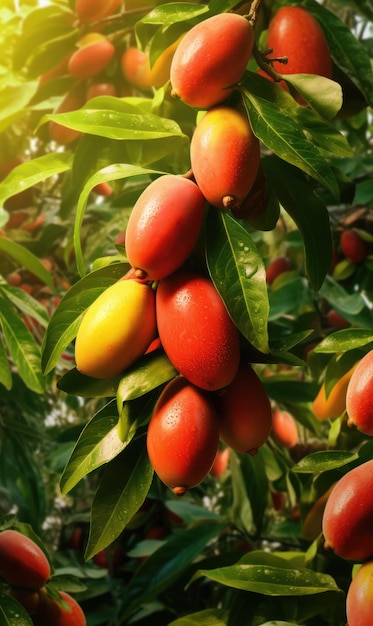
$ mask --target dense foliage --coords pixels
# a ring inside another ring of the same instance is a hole
[[[324,549],[322,513],[332,486],[353,467],[373,458],[372,437],[348,426],[341,380],[373,346],[372,112],[373,100],[373,11],[368,2],[335,0],[292,2],[307,9],[324,29],[332,58],[333,80],[319,76],[289,75],[286,89],[256,73],[264,65],[268,24],[278,7],[291,2],[216,0],[208,2],[123,2],[112,14],[87,23],[78,20],[74,0],[54,0],[42,7],[36,0],[4,1],[0,9],[0,434],[0,529],[14,528],[38,540],[48,552],[52,568],[49,592],[69,591],[84,608],[88,626],[133,624],[237,626],[238,622],[254,626],[345,626],[345,599],[355,564]],[[201,111],[172,97],[169,80],[140,87],[129,82],[122,70],[123,55],[130,47],[148,51],[151,65],[188,30],[208,17],[230,11],[251,16],[255,31],[255,49],[243,77],[228,102],[244,111],[261,146],[260,174],[250,215],[206,207],[202,232],[190,258],[191,266],[211,278],[239,331],[242,352],[258,374],[274,408],[288,412],[296,420],[298,442],[287,448],[272,434],[255,457],[230,450],[228,466],[179,498],[155,476],[145,448],[146,428],[159,394],[177,372],[161,347],[139,358],[121,376],[98,380],[81,374],[74,365],[74,342],[84,311],[102,292],[129,271],[124,234],[133,205],[149,183],[162,174],[186,174],[190,168],[190,142]],[[105,67],[96,76],[77,78],[68,71],[68,61],[83,37],[93,32],[106,36],[116,50]],[[27,624],[33,622],[3,584],[0,590],[0,624]],[[323,384],[327,395],[336,388],[343,405],[319,418],[313,402]],[[269,281],[269,263],[286,256],[286,268]],[[344,246],[341,234],[357,234],[363,256],[354,256],[356,240]],[[104,91],[89,91],[97,83]]]

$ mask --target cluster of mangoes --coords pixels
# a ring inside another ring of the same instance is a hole
[[[51,577],[51,568],[47,556],[35,541],[26,535],[14,529],[6,529],[0,533],[0,577],[7,586],[7,592],[12,597],[23,607],[30,616],[35,626],[86,626],[86,620],[83,610],[74,598],[66,592],[58,591],[59,598],[52,597],[48,592],[46,586]]]
[[[216,456],[220,440],[237,451],[255,454],[270,434],[272,422],[271,404],[260,379],[249,363],[241,360],[241,336],[208,273],[190,266],[190,258],[200,238],[207,203],[223,211],[238,206],[247,196],[256,177],[260,160],[259,144],[244,113],[224,103],[245,70],[253,48],[253,28],[248,20],[236,14],[224,14],[209,18],[192,28],[179,43],[172,60],[170,75],[173,95],[193,107],[210,107],[196,128],[191,144],[192,175],[161,175],[148,185],[136,202],[129,217],[125,235],[125,250],[132,269],[126,276],[103,292],[84,314],[76,336],[75,355],[77,369],[84,374],[100,378],[118,376],[148,349],[154,338],[158,337],[162,348],[178,374],[164,388],[155,406],[148,428],[147,445],[150,461],[161,480],[179,495],[200,483],[208,473]]]

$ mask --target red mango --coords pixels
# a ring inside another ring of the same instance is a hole
[[[218,449],[219,437],[218,422],[214,408],[207,394],[190,383],[184,377],[177,377],[168,383],[162,392],[156,404],[148,426],[147,437],[147,449],[150,461],[158,477],[178,495],[183,495],[187,489],[197,486],[207,475],[212,465]]]
[[[176,271],[187,259],[197,242],[202,226],[205,200],[201,192],[195,183],[185,177],[167,174],[158,178],[150,184],[140,196],[133,208],[129,218],[126,230],[126,253],[131,266],[141,271],[141,274],[152,280],[158,280]]]
[[[210,17],[191,28],[185,35],[178,46],[172,60],[170,72],[172,95],[179,98],[188,105],[201,108],[209,108],[226,100],[233,91],[235,85],[241,80],[252,53],[254,41],[254,29],[247,19],[242,16],[232,13],[225,13]]]
[[[191,382],[197,386],[207,390],[216,390],[226,386],[232,381],[238,369],[240,354],[240,343],[238,331],[228,313],[224,303],[211,280],[207,277],[194,272],[180,271],[162,279],[159,283],[156,294],[156,314],[160,341],[168,357],[176,369]]]

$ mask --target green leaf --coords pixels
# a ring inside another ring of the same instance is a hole
[[[357,453],[340,450],[330,450],[326,451],[320,451],[312,453],[302,459],[292,467],[292,471],[299,473],[314,473],[328,471],[337,469],[355,461],[359,458]]]
[[[326,119],[333,119],[341,108],[343,101],[342,89],[339,83],[319,75],[305,74],[287,74],[283,76],[285,81],[292,85],[318,114]]]
[[[71,287],[63,297],[52,316],[43,339],[42,352],[42,367],[44,372],[48,373],[54,368],[63,352],[74,338],[78,328],[82,314],[86,309],[104,290],[122,277],[128,269],[128,264],[122,263],[115,263],[90,273]]]
[[[199,626],[203,623],[203,626],[226,626],[228,617],[228,609],[206,609],[201,611],[184,616],[169,623],[169,626]]]
[[[64,113],[48,114],[43,117],[40,123],[44,123],[48,121],[54,121],[75,130],[85,133],[122,141],[145,141],[162,139],[167,140],[174,136],[187,140],[180,127],[174,120],[164,118],[148,113],[139,113],[137,106],[129,103],[129,98],[123,99],[107,96],[101,96],[92,99],[79,110]],[[107,108],[101,108],[105,104]]]
[[[231,514],[235,525],[239,522],[245,528],[248,533],[260,535],[263,523],[265,510],[267,506],[269,485],[266,473],[265,462],[265,456],[261,447],[258,451],[255,456],[248,454],[231,455],[230,462],[232,474],[233,498],[233,502]]]
[[[115,401],[111,401],[96,413],[84,428],[79,437],[61,477],[60,482],[61,491],[65,494],[72,490],[75,486],[81,480],[88,474],[115,458],[124,448],[127,442],[121,441],[118,434],[118,414]]]
[[[355,292],[350,293],[336,280],[327,274],[319,293],[321,297],[325,298],[335,310],[341,314],[345,319],[355,326],[360,326],[364,328],[372,327],[373,323],[373,315],[371,309],[366,306],[366,294],[369,302],[369,292],[365,293],[366,289],[362,288]]]
[[[33,186],[51,176],[67,171],[71,166],[74,156],[66,152],[57,152],[59,153],[47,154],[22,163],[14,168],[0,184],[0,207],[4,201],[15,194]]]
[[[204,6],[197,6],[194,4],[190,4],[186,2],[177,2],[173,3],[169,3],[156,7],[152,10],[144,17],[140,20],[141,24],[171,25],[177,22],[182,22],[207,14],[209,11],[208,7]]]
[[[227,212],[210,208],[207,219],[206,253],[209,272],[216,288],[224,301],[229,313],[239,330],[256,349],[264,353],[268,353],[268,331],[267,327],[269,308],[265,269],[263,260],[251,236],[244,227]]]
[[[320,197],[314,193],[311,186],[295,168],[281,161],[276,156],[263,162],[264,170],[273,191],[277,196],[280,203],[296,224],[301,234],[303,240],[305,257],[304,261],[306,274],[311,287],[316,291],[320,289],[331,263],[333,246],[328,211]]]
[[[8,595],[0,592],[0,626],[32,626],[33,623],[30,616],[22,606],[15,599]]]
[[[9,360],[6,352],[1,341],[0,343],[0,383],[9,391],[12,387],[12,377]]]
[[[318,344],[313,350],[315,353],[336,353],[345,352],[362,347],[369,349],[370,345],[373,341],[373,331],[368,329],[351,328],[347,329],[342,329],[331,334]]]
[[[189,566],[205,548],[208,543],[215,538],[224,527],[224,522],[209,519],[196,524],[174,535],[164,543],[141,565],[132,578],[126,588],[123,600],[123,610],[119,617],[124,621],[144,604],[154,599],[179,579]]]
[[[143,503],[148,492],[153,478],[153,470],[147,455],[144,436],[132,440],[119,455],[108,464],[104,469],[101,481],[92,503],[90,532],[85,555],[86,560],[90,559],[96,553],[110,545],[121,533]]]
[[[0,237],[0,251],[4,252],[15,260],[24,268],[28,270],[37,277],[55,292],[55,288],[52,277],[50,273],[36,256],[25,247],[5,237]]]
[[[123,402],[137,398],[167,382],[177,375],[178,373],[165,354],[157,350],[157,351],[146,355],[140,359],[132,366],[127,370],[120,380],[117,392],[117,396],[118,406],[122,404]]]
[[[40,351],[30,333],[7,299],[3,297],[0,292],[0,322],[9,351],[20,376],[28,388],[38,393],[43,393],[45,386],[45,381],[41,372],[40,359]]]
[[[120,378],[119,376],[114,378],[106,379],[98,379],[82,374],[74,367],[59,378],[57,384],[57,388],[71,395],[88,398],[107,398],[116,396],[118,386]]]
[[[268,394],[272,399],[281,404],[290,399],[292,402],[301,403],[312,402],[316,395],[319,386],[314,382],[290,380],[287,380],[280,376],[272,376],[263,379],[263,383]]]
[[[12,285],[1,285],[1,289],[10,302],[22,312],[36,320],[41,326],[46,327],[48,322],[48,315],[44,307],[34,298],[21,288],[10,286]]]
[[[301,126],[306,137],[327,156],[331,155],[334,157],[348,157],[353,156],[353,151],[346,138],[337,128],[318,117],[307,107],[298,107],[296,114],[296,118]],[[333,169],[335,176],[340,185],[339,178],[341,174],[338,170]],[[346,184],[346,190],[351,187],[352,182],[347,179],[343,182]],[[352,194],[350,201],[354,198]]]
[[[294,106],[295,101],[287,94],[283,94],[291,100],[285,109],[278,106],[277,102],[266,99],[267,93],[271,99],[276,89],[283,89],[265,78],[247,71],[241,89],[245,105],[253,131],[263,144],[283,160],[298,168],[322,184],[337,201],[339,197],[339,188],[333,170],[314,144],[305,135],[302,128],[296,121],[296,110]]]
[[[25,109],[37,91],[38,85],[38,81],[31,81],[19,84],[7,85],[6,89],[3,89],[0,94],[0,132],[6,129]]]
[[[331,575],[315,572],[305,568],[292,567],[286,560],[276,556],[264,553],[253,552],[247,554],[235,565],[215,569],[199,570],[192,578],[189,584],[198,578],[202,576],[226,586],[270,596],[300,596],[313,595],[333,591],[340,591]]]

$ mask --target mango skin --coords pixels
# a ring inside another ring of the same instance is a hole
[[[218,106],[209,110],[198,123],[191,139],[190,152],[191,167],[196,181],[207,201],[218,209],[233,209],[241,205],[249,193],[257,176],[260,164],[260,146],[259,141],[254,134],[246,115],[230,107],[224,106]]]
[[[267,49],[273,49],[270,58],[287,57],[288,60],[286,64],[277,61],[273,62],[273,69],[283,75],[300,73],[311,74],[333,78],[332,62],[327,41],[322,29],[315,17],[301,6],[284,6],[279,9],[269,23],[267,38]],[[298,95],[297,100],[300,104],[306,103],[302,97]],[[281,87],[287,83],[280,82]]]
[[[49,562],[43,551],[32,539],[13,529],[8,529],[0,532],[0,575],[6,582],[12,586],[30,590],[36,590],[44,586],[48,580],[51,574]]]
[[[372,498],[373,484],[373,459],[349,470],[334,486],[329,496],[324,510],[322,526],[326,549],[331,549],[342,558],[360,563],[373,558],[373,502]]]
[[[113,58],[115,53],[115,47],[110,41],[103,36],[97,34],[97,39],[77,49],[70,58],[68,64],[68,72],[73,78],[82,80],[94,77],[102,72],[107,66]]]
[[[312,404],[313,411],[317,419],[320,421],[339,417],[346,409],[346,396],[348,385],[352,375],[354,368],[352,368],[342,376],[331,390],[327,397],[324,384],[320,387],[319,391]]]
[[[250,23],[242,16],[232,13],[225,13],[210,17],[190,29],[184,36],[176,50],[171,63],[170,74],[172,95],[181,99],[184,103],[197,108],[207,109],[226,100],[233,91],[235,85],[241,80],[251,55],[254,42],[254,32]]]
[[[356,428],[361,432],[367,435],[373,435],[373,350],[371,350],[361,359],[354,370],[348,385],[346,395],[346,407],[348,419],[348,425]]]
[[[201,229],[203,220],[205,200],[201,192],[195,183],[181,176],[168,174],[159,177],[146,188],[135,204],[131,212],[126,229],[126,253],[131,266],[137,269],[141,269],[150,280],[158,280],[176,271],[187,259],[197,242]]]
[[[158,477],[178,495],[182,495],[187,490],[200,484],[211,468],[218,450],[219,436],[217,417],[213,406],[207,394],[190,383],[181,376],[174,379],[167,384],[157,402],[148,426],[147,437],[147,449],[150,461]]]
[[[348,622],[348,626],[371,626],[373,611],[373,561],[369,561],[361,566],[353,577],[347,592],[346,599],[346,611]]]
[[[156,333],[155,294],[149,286],[134,279],[127,279],[118,281],[105,290],[88,308],[83,317],[77,333],[75,345],[75,355],[76,367],[82,374],[101,379],[111,378],[119,375],[130,365],[145,352]]]
[[[224,303],[212,282],[209,278],[194,272],[178,271],[160,281],[156,293],[156,310],[158,330],[161,343],[168,357],[176,369],[192,383],[203,389],[213,391],[227,386],[233,379],[238,369],[240,356],[240,341],[238,331],[227,311]]]
[[[238,452],[255,455],[260,447],[266,442],[270,434],[272,426],[272,411],[270,402],[262,382],[250,364],[242,362],[233,381],[219,395],[217,402],[217,410],[219,422],[220,439],[231,448]]]

